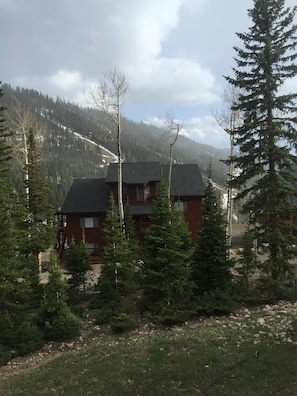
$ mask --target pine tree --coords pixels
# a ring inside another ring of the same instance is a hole
[[[190,248],[183,217],[171,209],[171,204],[168,194],[168,186],[163,179],[157,186],[156,198],[153,204],[153,211],[150,217],[151,224],[145,233],[145,259],[143,267],[143,282],[144,306],[147,311],[158,314],[162,312],[170,310],[172,313],[178,306],[181,310],[183,305],[187,303],[191,296],[191,283],[189,277],[189,263],[192,252]]]
[[[101,273],[98,285],[100,296],[101,304],[109,303],[113,301],[118,304],[121,296],[133,291],[135,284],[135,263],[129,246],[129,242],[123,234],[121,224],[120,217],[114,201],[113,194],[110,197],[110,206],[106,218],[106,222],[104,228],[104,235],[105,243],[101,266]]]
[[[131,210],[129,204],[127,204],[124,209],[125,229],[124,237],[127,242],[129,246],[131,257],[130,255],[131,262],[132,260],[135,264],[135,268],[137,271],[137,261],[139,260],[139,256],[141,251],[141,248],[137,239],[135,227],[135,223],[132,216]]]
[[[294,228],[291,219],[296,213],[296,169],[297,159],[292,150],[296,149],[297,133],[296,127],[297,119],[296,93],[285,93],[282,89],[286,81],[296,76],[297,66],[294,62],[297,56],[296,50],[297,40],[296,31],[297,27],[293,22],[297,7],[287,8],[284,0],[254,0],[254,7],[247,12],[253,23],[248,33],[237,33],[238,37],[242,40],[243,48],[235,47],[237,68],[234,68],[235,77],[227,77],[227,81],[240,90],[240,95],[233,108],[243,113],[243,123],[232,131],[234,143],[239,149],[239,154],[230,158],[239,172],[232,182],[233,187],[240,189],[238,197],[246,199],[243,209],[250,217],[249,221],[260,244],[264,242],[268,244],[269,256],[261,269],[263,274],[273,281],[280,282],[293,275],[290,261],[296,253],[296,241]]]
[[[67,303],[68,296],[67,295],[67,281],[63,278],[61,270],[58,265],[56,254],[52,250],[50,258],[49,280],[44,289],[43,301],[37,319],[37,323],[44,333],[47,340],[67,340],[80,335],[83,325],[82,321],[73,313]]]
[[[252,275],[254,275],[259,265],[259,261],[256,254],[255,249],[253,237],[253,234],[248,228],[244,233],[242,237],[241,246],[242,248],[241,257],[239,261],[240,266],[237,269],[244,287],[245,291],[248,292],[249,290],[250,279]]]
[[[25,318],[30,304],[30,296],[31,290],[26,278],[26,268],[22,267],[21,257],[18,250],[20,241],[18,235],[17,223],[19,219],[19,205],[15,196],[10,178],[8,163],[10,156],[11,149],[8,141],[10,134],[5,124],[4,113],[6,107],[0,106],[0,220],[1,224],[0,231],[0,326],[0,344],[9,344],[10,340],[13,336],[16,329],[22,322]],[[0,86],[0,99],[2,96],[2,90]]]
[[[83,237],[83,239],[78,246],[72,238],[68,248],[66,258],[66,267],[67,273],[71,276],[68,282],[71,288],[78,294],[80,293],[80,288],[83,287],[83,293],[85,296],[86,290],[86,278],[87,274],[92,268],[90,260],[90,256]]]
[[[205,189],[205,197],[202,204],[202,215],[201,228],[198,233],[193,260],[192,273],[194,284],[195,282],[194,292],[196,296],[202,296],[206,293],[211,293],[218,290],[223,292],[229,288],[231,279],[231,274],[230,270],[232,263],[229,259],[228,254],[228,250],[226,230],[226,222],[218,198],[216,197],[214,188],[211,181],[211,170]]]
[[[28,192],[27,201],[27,205],[28,217],[27,224],[28,242],[26,246],[27,256],[34,254],[36,259],[33,273],[38,273],[38,267],[37,262],[39,253],[48,249],[54,241],[55,232],[54,231],[54,210],[48,201],[48,187],[42,175],[41,161],[38,153],[34,131],[30,128],[28,138],[28,169],[26,170],[28,173],[28,179],[25,186]]]

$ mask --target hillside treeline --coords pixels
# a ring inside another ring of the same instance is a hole
[[[4,83],[2,103],[7,109],[7,123],[13,134],[14,154],[16,158],[12,171],[15,186],[18,191],[23,188],[22,172],[24,167],[23,142],[23,134],[28,132],[28,117],[33,124],[38,140],[39,151],[42,159],[44,176],[50,188],[50,203],[58,210],[61,206],[72,182],[76,178],[105,177],[108,163],[114,161],[114,157],[103,150],[102,147],[108,150],[112,153],[116,153],[116,142],[115,135],[105,122],[102,114],[99,110],[91,108],[83,108],[77,105],[58,98],[54,99],[32,89],[14,88]],[[123,118],[122,147],[123,157],[126,162],[143,161],[158,161],[162,163],[169,163],[169,147],[170,143],[163,130],[143,122],[136,122]],[[220,184],[225,186],[226,178],[226,166],[220,161],[228,156],[226,152],[207,145],[200,144],[183,136],[179,136],[174,148],[173,158],[176,163],[197,163],[203,175],[206,175],[209,164],[212,164],[214,180]]]

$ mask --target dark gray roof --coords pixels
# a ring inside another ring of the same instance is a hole
[[[178,164],[174,164],[172,168],[171,197],[185,196],[204,196],[205,193],[205,189],[202,177],[199,168],[197,164],[184,164],[182,165]],[[169,165],[162,165],[163,175],[166,180],[168,180],[169,169]]]
[[[98,213],[107,211],[109,203],[109,187],[108,183],[117,182],[117,164],[112,163],[109,166],[108,174],[106,179],[75,179],[68,193],[60,212],[61,214],[80,213]],[[204,183],[197,164],[189,164],[179,165],[173,164],[172,174],[171,197],[204,196]],[[142,162],[140,163],[123,163],[123,182],[127,184],[140,184],[160,181],[162,177],[168,181],[169,165],[161,165],[156,162]],[[147,213],[151,213],[151,205],[134,205],[131,211],[134,214]]]
[[[182,164],[184,165],[173,164],[172,177],[171,196],[191,196],[195,195],[202,196],[204,195],[204,183],[197,164]],[[161,165],[157,162],[137,162],[133,163],[122,163],[123,183],[128,184],[140,184],[158,181],[163,177],[168,181],[169,165]],[[106,183],[116,183],[118,179],[118,163],[111,163],[109,167],[106,179]]]
[[[135,162],[133,163],[123,163],[122,166],[123,183],[130,184],[140,184],[147,183],[151,181],[160,181],[160,164],[157,162]],[[110,163],[108,170],[106,180],[107,183],[114,183],[118,181],[118,163]]]
[[[109,186],[107,186],[104,179],[75,179],[72,184],[68,193],[65,200],[60,212],[61,214],[76,213],[91,213],[106,212],[109,202]]]

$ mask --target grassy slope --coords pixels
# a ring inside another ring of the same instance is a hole
[[[141,331],[125,337],[111,337],[101,338],[99,342],[79,351],[65,353],[60,357],[27,373],[13,376],[0,387],[0,395],[39,395],[43,394],[84,395],[146,395],[254,395],[297,395],[297,305],[284,304],[276,307],[270,306],[252,313],[246,309],[234,317],[215,319],[199,322],[170,330],[157,332]]]

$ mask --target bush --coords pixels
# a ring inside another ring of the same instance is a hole
[[[227,315],[231,313],[235,308],[235,301],[232,294],[228,291],[224,291],[217,289],[211,292],[206,293],[199,299],[198,308],[198,312],[196,313],[207,315]]]
[[[107,291],[104,290],[94,293],[89,302],[89,308],[92,309],[99,309],[107,307],[105,306],[116,305],[120,305],[120,297],[118,293],[114,290],[111,289]],[[96,285],[95,290],[97,291],[100,286]]]
[[[68,297],[67,301],[70,306],[73,306],[81,303],[84,296],[76,289],[72,287],[70,287],[67,291],[67,297]]]
[[[46,341],[47,340],[65,341],[76,337],[80,335],[83,327],[83,321],[75,315],[68,306],[64,305],[57,311],[51,313],[44,311],[40,313],[38,320],[38,324],[44,332]]]
[[[122,313],[127,313],[127,312],[120,304],[115,302],[111,302],[99,310],[95,320],[95,323],[99,325],[100,324],[108,324],[112,321],[114,317],[121,314]]]
[[[176,325],[180,325],[184,323],[190,319],[195,313],[193,307],[189,305],[179,308],[175,306],[170,306],[164,307],[158,312],[153,313],[151,312],[146,312],[145,315],[149,320],[160,325],[165,326],[171,327]]]
[[[113,317],[111,321],[110,322],[110,326],[113,332],[118,334],[133,330],[139,326],[138,320],[134,315],[128,314],[123,312]]]
[[[42,331],[34,324],[30,322],[23,322],[16,331],[12,341],[13,348],[16,350],[17,355],[23,356],[36,351],[40,349],[44,344],[44,336]]]
[[[2,366],[6,364],[15,356],[12,351],[7,348],[7,346],[3,345],[0,344],[0,366]]]
[[[259,291],[263,300],[267,303],[273,304],[280,300],[284,300],[295,301],[297,295],[296,290],[296,286],[275,280],[268,278],[263,278],[259,280],[258,285]]]

